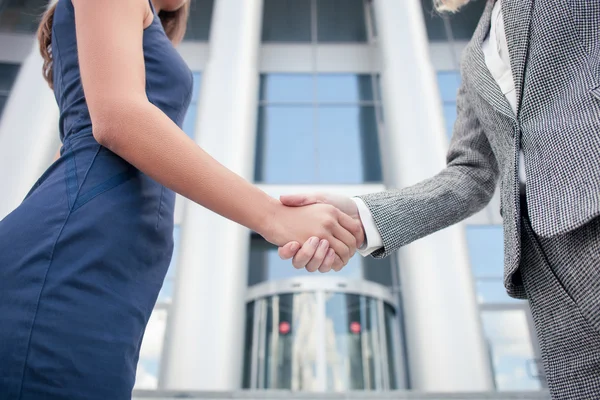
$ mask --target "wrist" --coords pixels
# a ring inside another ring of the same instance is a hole
[[[259,213],[261,216],[257,222],[255,231],[269,242],[274,243],[279,232],[278,225],[279,220],[278,216],[284,206],[282,205],[280,201],[269,196],[268,200],[265,205],[263,212]]]

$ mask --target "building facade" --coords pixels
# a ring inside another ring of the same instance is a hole
[[[541,391],[546,386],[539,362],[540,356],[527,303],[508,298],[502,286],[503,245],[498,196],[485,209],[465,222],[417,241],[383,261],[356,255],[341,272],[322,275],[299,271],[277,257],[277,249],[257,235],[202,208],[179,196],[176,207],[175,250],[170,268],[142,344],[136,388],[146,390],[228,391],[250,389],[328,392],[410,390],[428,392]],[[194,73],[194,92],[183,131],[223,164],[275,197],[287,193],[319,191],[351,195],[404,187],[434,175],[442,169],[456,111],[460,54],[473,32],[485,2],[476,0],[459,14],[441,17],[433,11],[430,0],[193,0],[186,38],[178,49]],[[0,198],[0,219],[16,207],[59,148],[57,105],[41,74],[41,63],[34,32],[47,0],[0,0],[0,184],[6,191]]]

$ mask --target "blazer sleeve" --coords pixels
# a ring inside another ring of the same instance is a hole
[[[469,95],[466,91],[463,82],[457,95],[457,117],[447,156],[447,166],[438,174],[413,186],[359,196],[369,208],[383,240],[383,247],[371,254],[376,258],[386,257],[401,247],[423,237],[463,220],[484,208],[490,202],[495,190],[499,173],[497,161],[487,138],[470,103]]]

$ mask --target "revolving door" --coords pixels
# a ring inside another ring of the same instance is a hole
[[[282,390],[343,392],[357,390],[391,390],[405,387],[404,370],[402,359],[400,327],[394,298],[386,287],[366,281],[348,281],[320,276],[259,284],[249,289],[247,308],[243,386],[247,389],[278,389]]]

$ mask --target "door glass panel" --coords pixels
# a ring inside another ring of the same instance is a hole
[[[252,376],[252,362],[253,344],[255,341],[253,337],[254,331],[254,314],[255,302],[253,301],[247,304],[246,309],[245,338],[244,359],[243,378],[242,387],[246,389],[253,387]]]
[[[314,293],[301,293],[297,294],[283,294],[266,299],[267,305],[265,367],[263,387],[269,389],[281,389],[311,391],[318,390],[317,368],[316,364],[317,354],[315,339],[318,338],[316,325],[317,301]]]
[[[400,372],[399,364],[397,366],[397,341],[399,338],[399,330],[398,321],[393,307],[388,304],[384,304],[385,324],[385,334],[386,340],[388,369],[390,390],[394,390],[399,389],[398,376]]]
[[[339,392],[354,390],[373,390],[381,388],[381,384],[376,378],[376,361],[380,361],[380,354],[379,333],[377,323],[377,308],[370,305],[376,301],[369,298],[352,294],[331,293],[326,296],[327,300],[325,305],[326,319],[324,336],[326,349],[327,390]]]

